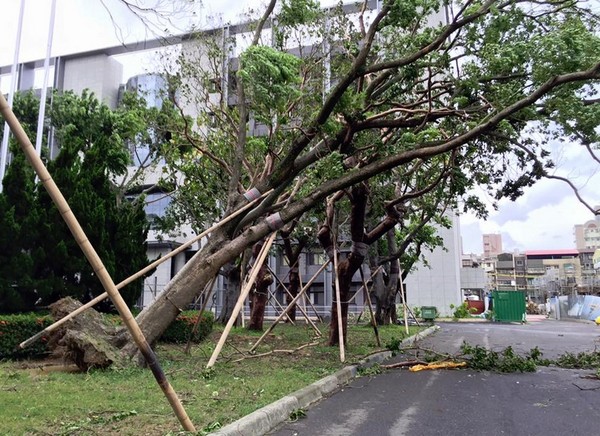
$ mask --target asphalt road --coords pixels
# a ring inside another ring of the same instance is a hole
[[[340,391],[309,409],[306,417],[284,425],[270,434],[280,436],[303,435],[364,436],[495,435],[600,435],[600,381],[586,378],[592,371],[562,369],[542,366],[537,372],[503,374],[465,370],[444,370],[413,372],[403,369],[390,370],[375,376],[356,379]],[[456,353],[463,341],[498,350],[510,345],[519,352],[525,352],[536,346],[550,359],[567,352],[593,351],[600,343],[600,327],[587,323],[547,320],[539,320],[524,324],[454,323],[440,324],[441,330],[422,341],[421,346],[443,352]]]

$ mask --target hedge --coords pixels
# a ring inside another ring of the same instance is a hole
[[[51,315],[42,315],[34,313],[12,315],[0,315],[0,358],[19,358],[40,356],[48,352],[46,345],[47,338],[44,336],[24,350],[17,350],[17,345],[29,338],[53,323]],[[159,341],[169,343],[186,343],[189,338],[198,317],[198,311],[186,311],[181,313],[162,335]],[[212,332],[214,318],[212,312],[204,312],[192,341],[198,343],[208,336]],[[120,318],[116,315],[109,315],[106,319],[116,324],[120,324]]]
[[[160,339],[161,342],[172,343],[186,343],[189,339],[194,326],[198,319],[199,313],[196,311],[185,311],[178,315],[176,319],[166,330],[163,334]],[[198,324],[197,329],[191,342],[199,343],[204,339],[212,332],[214,317],[212,312],[203,312],[202,318]]]
[[[18,350],[16,346],[53,323],[52,317],[48,315],[41,315],[38,313],[24,313],[26,314],[6,315],[0,315],[0,358],[19,358],[39,356],[48,352],[46,345],[47,337],[44,336],[33,344],[23,350]]]

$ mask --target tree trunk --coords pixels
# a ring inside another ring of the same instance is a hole
[[[223,293],[223,305],[220,313],[216,321],[221,324],[226,325],[232,315],[234,307],[240,294],[241,284],[241,266],[234,263],[236,262],[231,262],[223,268],[227,279],[227,285]],[[234,325],[238,326],[238,321],[237,319]]]
[[[352,278],[362,264],[365,256],[358,255],[353,252],[346,259],[338,263],[338,267],[337,272],[340,289],[341,315],[344,343],[347,343],[347,335],[348,301],[350,297],[350,293]],[[332,303],[332,315],[330,324],[328,345],[332,346],[339,345],[339,329],[338,320],[337,305],[334,300]]]
[[[280,232],[283,244],[283,252],[288,264],[290,268],[288,276],[288,289],[289,293],[285,292],[286,305],[289,306],[298,293],[301,287],[300,272],[299,268],[300,256],[308,241],[305,235],[298,236],[295,248],[292,242],[292,234],[299,220],[294,220],[283,228]],[[290,320],[296,321],[296,304],[293,304],[287,315]]]
[[[297,295],[300,289],[300,278],[298,264],[299,259],[297,257],[293,262],[292,266],[289,272],[289,284],[288,289],[289,293],[286,293],[286,305],[290,305],[293,300]],[[288,312],[288,318],[293,321],[297,320],[296,319],[296,304],[294,303]]]
[[[265,260],[260,267],[253,289],[250,295],[251,303],[251,309],[250,320],[248,326],[248,330],[262,331],[263,329],[264,315],[268,298],[268,288],[273,282],[273,278],[268,269],[266,262],[269,260]],[[265,242],[262,241],[254,245],[253,250],[254,257],[256,260]]]
[[[378,325],[387,325],[397,323],[397,317],[395,301],[399,286],[399,263],[398,259],[390,260],[389,271],[389,276],[386,284],[383,279],[377,279],[376,294],[377,307],[376,314],[376,320]],[[389,253],[394,253],[398,250],[395,238],[395,231],[392,229],[387,232],[387,244]]]
[[[205,246],[193,257],[184,266],[168,284],[152,305],[143,310],[136,319],[149,344],[154,344],[179,313],[191,303],[197,295],[218,272],[223,265],[234,260],[244,249],[243,244],[227,244],[227,240],[222,231],[216,230]],[[134,342],[128,341],[122,350],[125,354],[132,357],[139,353]]]

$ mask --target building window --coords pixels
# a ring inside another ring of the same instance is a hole
[[[309,252],[311,253],[307,253],[307,264],[310,265],[323,265],[328,260],[327,256],[323,253]]]

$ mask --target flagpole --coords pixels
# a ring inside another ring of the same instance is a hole
[[[19,54],[23,21],[25,2],[25,0],[21,0],[18,22],[13,64],[11,68],[11,84],[8,97],[8,104],[10,108],[12,108],[17,82],[17,69]],[[4,179],[8,153],[8,143],[10,132],[7,121],[5,122],[2,140],[0,148],[0,193],[3,189],[2,180]]]
[[[45,114],[46,102],[50,60],[53,38],[54,24],[55,20],[56,0],[52,0],[48,32],[46,56],[44,63],[44,77],[41,90],[36,139],[35,149],[38,156],[41,156],[42,141],[43,137]]]

